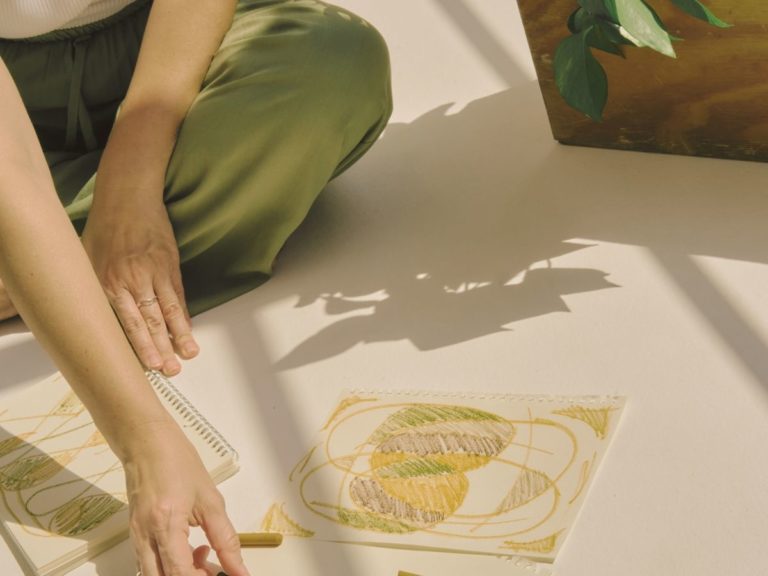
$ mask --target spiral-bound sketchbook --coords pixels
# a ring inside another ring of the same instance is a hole
[[[288,474],[286,494],[267,511],[261,529],[302,537],[407,548],[517,556],[548,562],[553,561],[580,509],[618,423],[625,399],[618,397],[560,397],[421,391],[356,390],[345,393],[329,416],[315,443]]]
[[[0,518],[3,534],[25,573],[43,576],[61,575],[128,536],[128,515],[125,482],[121,464],[93,423],[91,417],[63,377],[57,374],[11,397],[0,409]],[[161,401],[179,424],[197,450],[214,481],[220,482],[238,470],[237,453],[216,430],[164,376],[151,371],[147,376]]]

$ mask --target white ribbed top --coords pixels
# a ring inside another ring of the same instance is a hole
[[[116,13],[135,0],[0,0],[0,38],[16,39],[35,36],[59,29],[70,28],[97,21]]]

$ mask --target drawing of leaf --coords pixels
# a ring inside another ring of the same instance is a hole
[[[346,398],[342,399],[337,407],[328,419],[321,430],[326,430],[336,419],[343,412],[355,404],[363,402],[374,402],[378,399],[370,397],[368,398],[353,395]]]
[[[470,407],[443,405],[417,404],[400,410],[389,416],[371,435],[369,442],[373,444],[380,444],[392,436],[403,432],[412,431],[418,428],[432,424],[457,422],[470,423],[481,423],[486,422],[508,423],[504,418],[485,411]],[[472,430],[472,426],[461,427],[468,432]]]
[[[496,509],[497,514],[504,513],[519,507],[531,501],[547,491],[552,486],[552,482],[545,473],[525,468],[518,477],[510,490]]]
[[[396,520],[388,519],[376,514],[339,507],[337,511],[338,518],[341,523],[357,529],[369,530],[391,534],[399,534],[415,532],[418,528]]]
[[[445,520],[445,514],[439,511],[419,509],[400,499],[386,493],[381,483],[374,479],[357,477],[350,484],[350,495],[355,504],[375,515],[386,519],[400,521],[419,529],[424,529],[435,525]]]
[[[482,467],[489,462],[490,458],[473,454],[432,454],[420,457],[405,453],[391,452],[381,452],[375,451],[370,458],[370,466],[372,470],[377,470],[383,477],[390,474],[385,470],[390,466],[415,460],[419,462],[431,462],[430,467],[434,467],[435,471],[442,471],[446,473],[464,472]],[[395,470],[411,470],[411,468],[396,467]]]
[[[427,476],[447,474],[451,474],[456,471],[449,463],[443,462],[430,458],[409,458],[401,461],[392,463],[386,466],[374,468],[376,476],[383,478],[406,478],[418,476]],[[372,458],[372,463],[376,455],[374,454]]]
[[[76,415],[81,413],[84,409],[84,407],[79,399],[73,391],[70,391],[59,403],[52,413],[56,415]]]
[[[101,445],[105,445],[107,444],[106,440],[99,430],[95,430],[87,440],[83,447],[93,447]]]
[[[598,438],[605,439],[607,434],[610,422],[610,413],[616,408],[610,407],[602,407],[596,408],[580,406],[573,406],[568,408],[552,411],[555,414],[566,416],[573,419],[581,420],[593,429]]]
[[[28,488],[45,481],[52,477],[62,469],[71,460],[72,456],[70,452],[65,452],[57,455],[53,458],[44,454],[18,459],[0,468],[0,487],[6,490],[19,490]]]
[[[23,433],[16,436],[9,437],[0,441],[0,457],[6,456],[24,444],[24,440],[31,434],[29,433]]]
[[[527,552],[550,553],[555,549],[560,532],[558,532],[540,539],[529,541],[505,541],[499,548],[509,549],[518,552]]]
[[[282,534],[303,537],[310,537],[314,535],[313,531],[300,526],[297,522],[290,518],[284,510],[284,505],[275,503],[268,510],[262,522],[261,527],[264,532],[277,532]]]
[[[451,515],[461,504],[469,491],[469,482],[464,474],[441,475],[403,478],[377,478],[383,489],[388,495],[405,502],[416,509],[440,512],[446,518]]]
[[[67,503],[58,510],[51,520],[50,531],[63,536],[75,536],[93,529],[109,518],[124,507],[123,503],[108,494],[100,494],[77,498]]]

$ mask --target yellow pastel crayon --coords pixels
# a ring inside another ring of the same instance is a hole
[[[239,542],[241,547],[275,547],[280,546],[283,540],[283,534],[272,532],[263,532],[261,533],[238,533]]]

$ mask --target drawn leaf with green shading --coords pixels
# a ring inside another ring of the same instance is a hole
[[[697,18],[715,26],[723,28],[731,27],[732,25],[723,21],[717,17],[705,6],[697,0],[671,0],[673,4],[674,4],[687,13]]]
[[[24,433],[17,436],[8,437],[0,441],[0,457],[5,456],[17,449],[21,446],[25,445],[24,439],[30,435],[29,433]]]
[[[379,444],[391,436],[432,424],[460,422],[506,422],[506,420],[494,414],[481,410],[469,407],[445,405],[418,404],[398,411],[388,417],[372,434],[369,440],[370,444]]]
[[[124,503],[107,494],[97,494],[99,495],[85,496],[69,501],[56,512],[51,521],[50,528],[52,532],[65,536],[76,536],[95,528],[124,507]]]
[[[0,487],[6,490],[19,490],[28,488],[45,481],[57,474],[71,460],[72,456],[70,452],[65,452],[52,457],[46,454],[41,454],[16,460],[0,468]]]
[[[418,530],[418,528],[399,521],[386,518],[379,514],[369,513],[371,512],[353,510],[348,508],[339,507],[337,510],[337,517],[342,524],[358,529],[369,530],[391,534],[401,534],[413,532]]]

